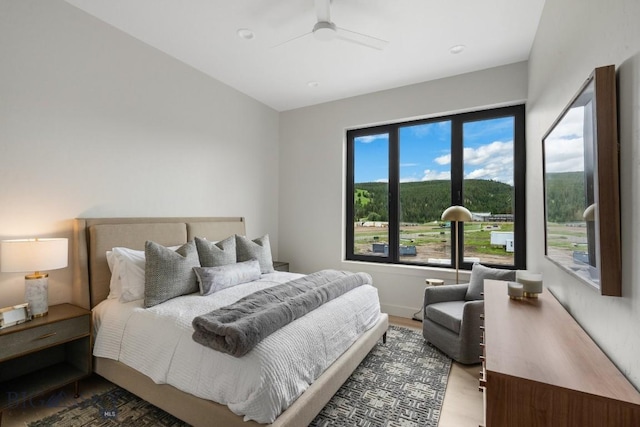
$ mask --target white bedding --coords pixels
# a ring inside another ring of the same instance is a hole
[[[227,305],[251,293],[302,276],[294,273],[277,272],[263,275],[260,280],[226,289],[208,296],[194,294],[175,298],[145,310],[142,300],[122,303],[115,299],[107,299],[93,309],[96,332],[94,356],[118,360],[150,377],[157,383],[167,383],[190,394],[227,405],[233,412],[260,423],[271,423],[284,410],[336,359],[365,331],[374,326],[380,315],[379,301],[376,288],[370,285],[361,286],[326,304],[270,335],[245,356],[241,358],[218,352],[193,341],[191,323],[194,317]]]

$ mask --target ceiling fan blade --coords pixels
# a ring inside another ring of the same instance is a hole
[[[336,27],[337,33],[337,39],[367,47],[378,50],[383,50],[389,43],[388,41],[371,36],[349,30],[340,27]]]
[[[315,0],[315,9],[316,13],[317,21],[322,22],[331,22],[330,17],[330,0]]]
[[[283,42],[277,44],[271,47],[271,49],[279,47],[286,44],[290,43],[308,36],[312,35],[312,32],[308,32],[299,36],[294,37]]]

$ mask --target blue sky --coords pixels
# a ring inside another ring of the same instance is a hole
[[[513,117],[472,122],[468,122],[463,125],[465,178],[495,180],[513,185]],[[451,125],[448,121],[402,127],[400,131],[400,182],[407,182],[440,179],[450,179],[451,155],[450,143],[451,133]],[[355,138],[355,182],[388,182],[388,135],[380,135]]]

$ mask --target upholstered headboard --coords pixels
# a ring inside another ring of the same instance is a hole
[[[74,220],[75,243],[74,248],[75,269],[74,274],[74,286],[79,304],[92,308],[108,297],[111,274],[106,259],[106,251],[119,246],[140,250],[144,249],[147,239],[166,246],[171,246],[183,244],[197,236],[213,240],[221,240],[234,234],[245,235],[245,222],[243,217],[151,217],[149,218],[80,218]]]

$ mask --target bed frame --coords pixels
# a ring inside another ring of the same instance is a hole
[[[245,222],[243,217],[172,217],[168,218],[84,218],[74,220],[75,240],[73,250],[75,260],[74,283],[74,300],[80,301],[82,305],[92,308],[107,297],[109,292],[110,274],[105,253],[113,247],[121,246],[142,250],[146,241],[151,240],[166,246],[181,245],[197,236],[213,240],[221,240],[233,234],[245,235]],[[92,370],[101,376],[193,426],[265,426],[252,421],[246,423],[241,416],[235,415],[227,406],[193,396],[166,384],[156,384],[148,377],[120,362],[109,359],[95,357]],[[377,324],[366,332],[321,375],[303,394],[270,425],[274,427],[296,427],[308,425],[321,410],[369,352],[386,333],[388,326],[388,315],[383,313]]]

